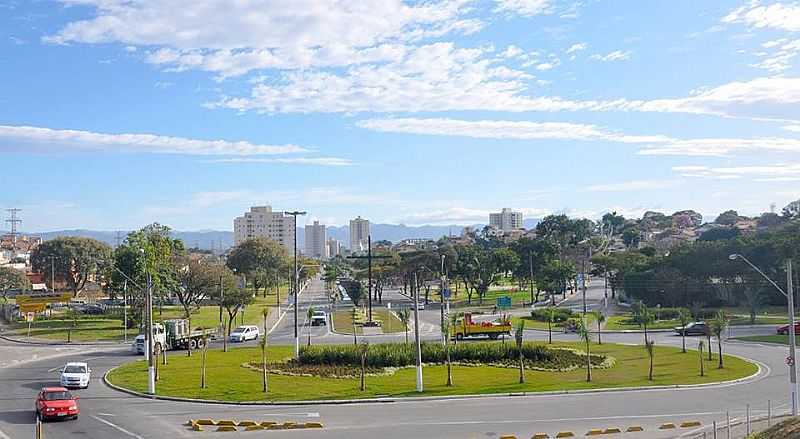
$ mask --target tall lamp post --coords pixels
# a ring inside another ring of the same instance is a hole
[[[795,319],[792,265],[792,261],[790,258],[786,260],[787,284],[787,291],[786,292],[762,271],[743,256],[739,254],[730,254],[729,259],[733,261],[737,260],[741,260],[751,267],[762,276],[782,294],[787,298],[788,302],[789,327],[788,331],[789,339],[789,355],[787,360],[790,370],[789,376],[790,386],[790,398],[791,412],[792,416],[798,416],[798,410],[797,379],[796,362],[795,364],[796,354]]]
[[[294,220],[294,269],[293,290],[294,294],[293,301],[294,332],[295,346],[295,358],[299,358],[299,343],[298,320],[298,277],[299,275],[297,263],[297,216],[301,216],[306,215],[307,212],[303,211],[288,211],[284,214],[293,216]]]

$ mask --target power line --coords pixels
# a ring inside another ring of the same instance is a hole
[[[17,226],[22,223],[22,220],[17,217],[17,213],[21,212],[23,209],[15,208],[9,208],[5,210],[10,213],[10,219],[8,219],[4,222],[10,223],[11,230],[10,233],[12,237],[13,245],[13,251],[16,252],[17,248],[17,239],[18,235]]]

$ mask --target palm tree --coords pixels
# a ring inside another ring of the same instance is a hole
[[[633,312],[634,319],[642,328],[643,326],[645,345],[648,341],[647,325],[653,322],[655,318],[654,314],[649,309],[643,302],[639,302],[638,306],[636,306]]]
[[[409,320],[410,322],[410,309],[406,308],[398,310],[397,315],[399,319],[403,324],[405,332],[405,343],[408,344]]]
[[[267,353],[268,339],[266,331],[259,343],[261,350],[261,355],[262,377],[262,388],[264,393],[266,393],[268,388],[267,373]]]
[[[444,338],[444,343],[446,356],[447,376],[447,381],[446,386],[450,387],[453,385],[451,365],[450,346],[450,321],[446,319],[442,321],[441,331]]]
[[[682,352],[686,354],[686,340],[685,335],[686,337],[685,330],[686,326],[691,322],[692,317],[687,309],[682,308],[679,310],[678,317],[679,321],[683,330],[681,331],[682,341]]]
[[[369,347],[369,343],[367,341],[363,341],[358,347],[358,352],[360,356],[361,362],[360,388],[361,391],[365,391],[365,382],[366,366]]]
[[[591,335],[584,320],[579,320],[577,323],[577,332],[581,340],[585,343],[586,347],[586,354],[587,376],[587,382],[591,382],[591,368],[590,347]]]
[[[705,334],[707,338],[708,357],[708,361],[712,361],[713,360],[712,355],[712,350],[711,346],[712,346],[711,342],[712,332],[710,325],[707,324],[705,330]]]
[[[262,310],[263,323],[264,335],[268,335],[267,320],[269,314],[269,310],[267,306],[265,306]]]
[[[514,335],[517,349],[518,353],[519,369],[519,384],[525,384],[524,365],[523,342],[525,322],[520,319],[515,325],[514,331]]]
[[[208,348],[208,336],[204,331],[201,337],[202,342],[201,359],[201,389],[207,388],[206,381],[206,356]]]
[[[729,317],[723,312],[725,311],[719,310],[711,322],[711,330],[717,339],[718,343],[718,349],[719,357],[718,368],[721,369],[725,366],[723,364],[722,347],[722,335],[727,328],[729,324]]]
[[[592,314],[597,322],[598,334],[598,344],[602,345],[601,336],[601,328],[602,324],[606,321],[606,318],[603,312],[599,310],[596,310],[592,312]]]
[[[554,322],[556,309],[552,306],[548,306],[546,309],[546,315],[548,326],[549,344],[552,344],[552,325]]]
[[[315,310],[311,305],[307,310],[308,333],[308,341],[307,345],[311,347],[311,324],[313,316],[315,312]]]
[[[705,345],[704,341],[700,340],[698,343],[698,347],[700,362],[700,376],[703,377],[704,375],[704,367],[703,350]]]
[[[648,377],[649,381],[653,381],[653,370],[654,350],[654,346],[655,342],[656,341],[652,340],[647,342],[645,346],[649,357],[649,375]]]

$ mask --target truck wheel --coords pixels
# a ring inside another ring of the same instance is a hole
[[[494,340],[498,339],[498,334],[489,334],[489,338],[492,340]]]
[[[198,345],[197,340],[193,339],[192,338],[189,342],[189,348],[192,350],[194,350],[198,348]]]
[[[204,347],[205,343],[201,338],[201,340],[197,340],[196,345],[196,346],[198,349],[202,349]]]
[[[154,352],[158,354],[161,354],[162,352],[162,345],[159,343],[155,343],[154,348]]]
[[[463,340],[463,334],[459,333],[457,333],[456,336],[456,340],[459,341]]]

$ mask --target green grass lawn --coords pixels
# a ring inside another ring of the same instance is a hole
[[[381,328],[384,333],[390,333],[405,332],[404,324],[396,317],[396,315],[385,309],[377,309],[373,308],[373,319],[381,321]],[[346,334],[353,334],[353,327],[351,311],[347,310],[333,312],[331,318],[333,325],[331,329],[339,333]],[[357,336],[363,334],[362,327],[357,325],[355,328]]]
[[[647,380],[648,358],[645,347],[607,344],[600,345],[592,344],[591,351],[614,357],[618,361],[614,367],[604,370],[593,370],[593,381],[587,384],[585,370],[581,369],[568,372],[546,372],[526,370],[526,384],[518,384],[518,370],[511,368],[453,366],[454,387],[446,387],[446,366],[428,366],[424,368],[425,395],[485,394],[490,393],[525,392],[681,384],[695,384],[729,380],[748,376],[758,371],[756,366],[741,359],[725,356],[725,369],[717,369],[716,355],[711,362],[706,361],[706,377],[699,377],[698,356],[694,350],[684,354],[677,348],[656,346],[655,352],[654,381]],[[269,393],[261,393],[261,377],[259,372],[242,367],[246,362],[260,362],[260,351],[256,348],[240,348],[224,353],[218,350],[208,351],[207,366],[208,389],[200,389],[200,355],[196,354],[190,357],[178,354],[171,355],[167,366],[160,366],[160,379],[158,383],[158,394],[164,395],[235,401],[337,399],[388,396],[398,397],[419,395],[415,390],[415,368],[405,368],[390,376],[366,377],[367,391],[360,392],[358,379],[343,379],[269,375]],[[146,361],[136,360],[111,372],[109,378],[114,384],[144,392],[147,387]],[[292,346],[276,346],[269,349],[270,362],[284,360],[292,354]],[[582,347],[573,343],[559,343],[560,346]]]
[[[512,317],[512,326],[521,319],[525,322],[525,329],[529,329],[548,330],[548,322],[535,320],[529,316],[523,317]],[[591,331],[597,330],[594,316],[590,314],[586,314],[587,322]],[[552,328],[553,332],[563,332],[563,323],[553,323]],[[580,319],[580,315],[574,317]]]
[[[632,322],[630,315],[619,315],[615,316],[611,316],[607,317],[605,329],[608,330],[641,330],[643,328],[637,324]],[[648,325],[648,329],[671,329],[680,325],[680,321],[671,319],[669,320],[658,320]]]
[[[451,295],[451,307],[463,308],[464,307],[479,307],[479,306],[491,308],[496,304],[496,298],[504,296],[510,296],[512,300],[512,306],[521,306],[530,303],[530,292],[527,290],[517,290],[516,286],[510,286],[500,290],[493,289],[488,291],[484,296],[483,305],[479,305],[480,301],[477,293],[473,293],[472,298],[472,302],[468,304],[468,297],[465,290],[462,288],[457,295]],[[436,302],[440,302],[440,297],[437,291],[431,291],[431,301]],[[454,289],[451,290],[455,293]]]
[[[772,335],[754,336],[738,337],[734,339],[738,340],[756,342],[771,343],[787,345],[789,344],[789,339],[788,335],[781,335],[776,334]]]
[[[51,319],[34,321],[30,333],[32,337],[54,340],[67,341],[69,332],[71,327],[71,340],[80,342],[91,341],[118,341],[124,339],[123,324],[123,319],[116,314],[111,317],[96,316],[92,318],[84,317],[77,319],[77,326],[73,327],[73,319]],[[192,314],[192,327],[217,328],[219,320],[219,308],[215,306],[203,306]],[[245,324],[261,325],[263,321],[262,311],[264,304],[255,304],[249,305],[242,316],[242,311],[235,319],[234,326],[242,324],[242,317]],[[164,306],[160,313],[157,307],[153,311],[155,321],[184,317],[183,308],[178,306]],[[28,336],[28,324],[23,321],[12,324],[9,333],[17,335]],[[134,328],[128,328],[128,336],[130,340],[138,334],[138,330]],[[227,313],[223,308],[223,317],[227,323]],[[270,307],[270,312],[274,312],[274,308]]]

